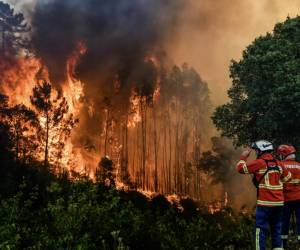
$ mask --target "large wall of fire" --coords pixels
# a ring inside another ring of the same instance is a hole
[[[140,188],[165,193],[177,193],[200,198],[205,192],[198,166],[201,153],[208,144],[210,137],[210,110],[211,106],[208,87],[195,70],[186,64],[179,67],[173,64],[171,59],[166,53],[166,48],[176,29],[179,11],[185,3],[181,0],[155,1],[148,2],[135,0],[118,3],[114,1],[65,1],[54,0],[50,1],[38,1],[31,17],[31,29],[29,36],[31,46],[29,50],[12,57],[8,55],[1,56],[0,64],[1,92],[9,96],[10,105],[21,103],[31,107],[30,98],[33,86],[39,81],[51,82],[55,89],[66,98],[69,106],[69,112],[79,118],[79,122],[65,145],[61,167],[87,174],[93,178],[102,157],[107,156],[113,160],[117,173],[117,181],[119,185],[130,185]]]

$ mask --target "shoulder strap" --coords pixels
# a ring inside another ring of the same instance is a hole
[[[263,175],[258,181],[258,186],[260,183],[264,178],[271,168],[272,167],[269,167],[268,163],[271,162],[275,162],[277,164],[276,160],[267,160],[263,159],[265,162],[267,166],[267,170],[265,171]]]

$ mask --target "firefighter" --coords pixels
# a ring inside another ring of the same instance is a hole
[[[253,182],[257,188],[257,203],[256,212],[255,235],[255,250],[265,250],[265,238],[268,225],[270,226],[271,232],[273,250],[277,250],[282,249],[281,230],[281,220],[284,202],[283,190],[283,186],[282,182],[289,180],[292,174],[282,167],[280,161],[276,160],[272,153],[274,149],[272,143],[264,140],[260,140],[252,144],[251,148],[256,151],[257,159],[247,162],[247,160],[252,150],[250,149],[243,152],[236,167],[238,172],[242,174],[253,174]]]
[[[291,172],[292,178],[288,182],[284,183],[284,203],[282,223],[282,235],[283,245],[285,249],[287,245],[291,216],[294,214],[296,218],[298,243],[300,247],[300,163],[295,160],[296,156],[296,150],[294,146],[290,145],[280,145],[277,149],[277,153],[283,165],[287,170]]]

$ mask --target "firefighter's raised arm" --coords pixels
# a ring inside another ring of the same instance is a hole
[[[244,151],[243,152],[240,157],[240,161],[237,163],[236,168],[239,173],[245,174],[249,174],[249,171],[247,167],[247,162],[246,164],[247,159],[249,156],[251,152],[251,149],[248,149]]]
[[[259,165],[258,165],[256,160],[253,161],[249,163],[247,163],[247,160],[252,151],[251,149],[244,150],[240,157],[240,161],[237,163],[236,168],[239,173],[244,174],[252,174],[256,172],[259,168]]]

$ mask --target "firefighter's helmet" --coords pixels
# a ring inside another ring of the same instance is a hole
[[[294,146],[286,144],[284,144],[280,145],[277,149],[277,152],[280,157],[281,155],[283,159],[290,155],[295,154],[296,152],[296,150]]]
[[[253,143],[252,142],[251,148],[258,151],[262,153],[265,152],[269,152],[274,150],[273,144],[271,142],[264,140],[260,140],[258,141],[257,141]]]

